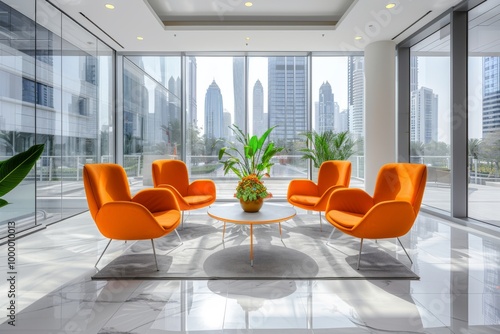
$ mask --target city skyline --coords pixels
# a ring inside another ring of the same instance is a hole
[[[224,103],[224,109],[230,113],[234,122],[235,118],[234,111],[235,98],[234,97],[235,91],[233,83],[234,81],[234,64],[233,57],[191,57],[196,59],[197,69],[196,80],[197,78],[196,88],[197,94],[196,98],[198,126],[203,127],[204,111],[204,94],[214,79],[220,88]],[[312,85],[312,109],[317,101],[320,87],[326,80],[330,83],[341,113],[349,109],[348,101],[347,74],[347,61],[348,57],[322,57],[318,56],[313,58],[311,69],[313,78]],[[247,106],[249,113],[248,125],[249,129],[253,134],[253,88],[256,82],[260,81],[263,87],[264,95],[264,113],[268,113],[268,57],[248,57],[248,64],[249,68],[248,75],[248,81],[247,93],[248,95]],[[313,112],[313,125],[316,117]]]

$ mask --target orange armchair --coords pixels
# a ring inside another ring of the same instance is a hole
[[[181,213],[175,198],[171,191],[167,189],[143,189],[134,196],[131,195],[125,171],[120,165],[106,163],[102,164],[85,164],[83,170],[83,178],[86,196],[90,212],[101,234],[110,240],[95,265],[96,267],[112,240],[143,240],[150,239],[152,244],[154,257],[157,271],[158,267],[153,239],[161,237],[175,230],[180,223]]]
[[[180,160],[155,160],[152,165],[152,171],[153,183],[155,188],[165,188],[171,190],[174,194],[182,212],[201,208],[209,206],[216,201],[216,187],[214,181],[207,179],[198,179],[190,183],[186,164]]]
[[[329,199],[325,214],[326,219],[335,227],[345,233],[361,239],[357,266],[358,270],[362,251],[363,239],[397,238],[401,246],[412,263],[412,261],[398,237],[405,235],[412,227],[419,211],[421,204],[426,183],[427,173],[426,166],[421,164],[399,163],[390,163],[383,166],[379,171],[377,178],[373,197],[360,189],[340,189],[333,192]]]
[[[298,179],[292,180],[289,184],[287,194],[287,200],[292,205],[307,210],[319,212],[320,220],[320,227],[322,230],[322,223],[321,212],[325,211],[329,197],[335,189],[348,187],[350,183],[351,171],[351,162],[347,161],[342,161],[330,160],[322,163],[318,172],[318,182],[316,183],[307,179]]]

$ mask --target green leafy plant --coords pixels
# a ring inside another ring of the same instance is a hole
[[[330,130],[322,133],[318,133],[315,131],[311,131],[300,134],[306,138],[306,142],[307,148],[300,149],[303,154],[302,159],[311,159],[315,168],[319,168],[324,161],[333,160],[346,160],[354,154],[357,141],[352,139],[348,131],[336,133]]]
[[[44,143],[31,146],[27,151],[19,153],[6,160],[0,162],[0,197],[3,197],[6,194],[12,190],[25,178],[41,155],[44,149]],[[0,207],[3,207],[9,203],[5,200],[0,198]]]
[[[269,196],[267,189],[262,182],[258,178],[256,175],[252,174],[242,178],[239,182],[236,191],[236,195],[235,193],[236,198],[240,199],[244,201],[254,201],[259,199],[263,199]]]
[[[237,126],[233,124],[230,128],[234,132],[237,141],[242,145],[239,148],[234,142],[228,146],[224,147],[219,150],[218,159],[223,165],[225,175],[230,171],[234,172],[240,179],[246,176],[254,174],[260,180],[265,175],[269,176],[270,168],[275,164],[270,161],[277,153],[281,152],[284,148],[275,146],[274,142],[267,141],[269,135],[276,126],[270,128],[265,131],[263,135],[259,137],[256,135],[251,136],[245,133]]]

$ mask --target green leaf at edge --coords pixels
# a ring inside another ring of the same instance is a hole
[[[38,159],[41,155],[44,149],[44,144],[38,144],[32,146],[27,150],[11,157],[3,162],[0,166],[0,196],[3,196],[15,188],[27,175],[33,167]]]

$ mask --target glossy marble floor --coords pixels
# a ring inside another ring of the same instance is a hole
[[[252,281],[238,280],[140,281],[134,280],[112,281],[94,281],[89,278],[95,273],[94,264],[107,242],[98,232],[88,213],[84,213],[17,240],[15,246],[15,298],[6,298],[10,289],[7,245],[0,246],[0,260],[3,276],[0,282],[0,305],[2,321],[8,320],[10,301],[15,300],[15,328],[6,322],[0,325],[0,333],[245,333],[500,333],[500,231],[487,233],[457,225],[421,212],[411,232],[401,239],[415,261],[411,269],[420,276],[421,280],[302,280]],[[121,254],[131,243],[112,242],[102,261],[104,265]],[[331,230],[330,226],[326,226],[323,233],[326,241]],[[184,228],[189,229],[189,216]],[[193,214],[205,215],[203,210]],[[207,218],[207,224],[215,223]]]

